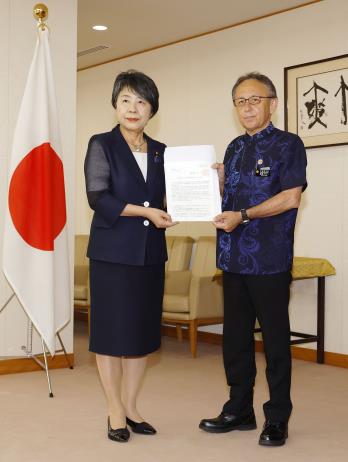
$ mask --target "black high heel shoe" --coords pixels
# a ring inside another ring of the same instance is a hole
[[[108,438],[111,440],[119,442],[126,442],[128,441],[130,437],[130,433],[127,427],[115,429],[112,428],[110,422],[110,417],[108,417]]]
[[[142,422],[138,423],[126,417],[126,422],[131,428],[134,433],[142,434],[147,435],[153,435],[157,433],[157,432],[153,426],[146,422]]]

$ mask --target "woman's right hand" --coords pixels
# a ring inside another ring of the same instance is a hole
[[[147,218],[158,228],[168,228],[173,226],[177,224],[179,222],[173,222],[170,215],[164,211],[160,209],[154,208],[147,208],[146,211],[146,218]]]

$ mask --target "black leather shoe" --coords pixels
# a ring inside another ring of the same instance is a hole
[[[143,421],[143,422],[138,423],[126,417],[126,421],[127,423],[131,428],[134,433],[142,434],[147,435],[153,435],[157,433],[157,432],[153,426],[148,423]]]
[[[276,422],[266,421],[264,425],[263,430],[260,436],[259,443],[260,445],[269,446],[280,446],[284,445],[288,436],[288,424],[285,422]]]
[[[130,437],[130,433],[127,427],[117,429],[113,429],[110,424],[110,419],[108,416],[108,438],[111,440],[119,442],[126,442],[128,441]]]
[[[244,416],[238,416],[229,414],[222,412],[218,417],[210,419],[204,419],[200,421],[199,428],[205,431],[213,433],[222,433],[229,432],[233,430],[251,430],[256,429],[256,422],[254,412]]]

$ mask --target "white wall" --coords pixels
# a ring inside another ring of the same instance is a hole
[[[78,206],[76,216],[76,233],[88,233],[91,214],[85,199],[83,173],[83,160],[88,139],[94,133],[110,130],[115,121],[110,99],[113,81],[118,72],[131,68],[139,69],[153,77],[160,90],[160,111],[147,130],[150,135],[170,145],[195,144],[214,144],[220,160],[229,141],[241,132],[233,114],[230,92],[233,83],[239,75],[248,71],[257,70],[270,76],[278,89],[280,103],[274,122],[279,128],[283,128],[283,67],[294,65],[347,53],[347,32],[348,2],[344,0],[328,0],[316,4],[209,35],[83,71],[78,73],[77,183],[76,198]],[[348,216],[347,212],[348,146],[308,150],[308,177],[309,187],[303,196],[296,232],[295,254],[299,256],[325,257],[337,268],[337,276],[327,278],[326,309],[326,351],[348,354],[348,285],[344,283],[348,277]],[[316,280],[294,282],[291,306],[291,318],[293,330],[314,331],[316,327]],[[211,225],[181,225],[171,232],[175,234],[186,233],[194,235],[215,233]]]
[[[2,44],[0,66],[0,229],[0,261],[2,261],[3,218],[7,199],[7,180],[8,160],[16,119],[36,41],[36,23],[31,12],[35,3],[31,0],[1,0],[0,31],[0,43]],[[73,252],[74,218],[75,145],[76,85],[76,38],[77,0],[49,0],[45,1],[49,11],[48,23],[51,33],[50,44],[55,78],[60,120],[67,195],[69,238],[70,248]],[[26,344],[26,317],[17,300],[13,300],[0,314],[0,357],[22,355],[21,346]],[[62,338],[68,352],[73,352],[73,322],[62,330]],[[0,309],[12,292],[0,269]],[[39,339],[35,334],[34,352],[40,351]],[[73,264],[73,255],[71,251],[71,269]]]

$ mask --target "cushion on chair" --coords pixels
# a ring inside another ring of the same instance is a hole
[[[187,270],[185,271],[167,271],[165,275],[165,294],[172,295],[183,295],[188,296],[190,284],[191,276],[191,272]]]
[[[179,313],[165,312],[164,310],[163,315],[163,320],[168,321],[168,322],[172,321],[174,322],[179,320],[182,321],[189,321],[190,319],[189,313]]]
[[[179,295],[165,294],[163,300],[163,310],[166,311],[176,313],[188,313],[189,309],[189,297],[186,295]]]
[[[74,298],[75,302],[78,301],[87,301],[87,287],[86,285],[74,284]]]

